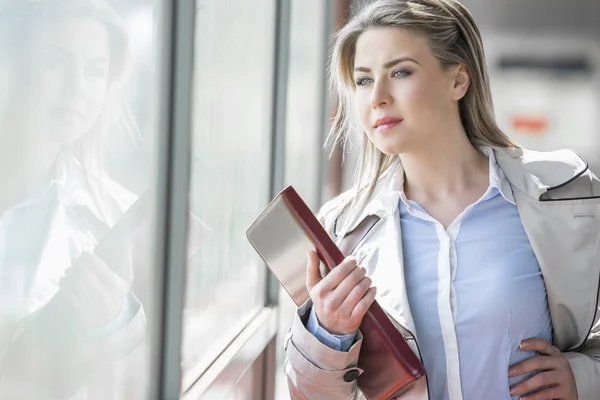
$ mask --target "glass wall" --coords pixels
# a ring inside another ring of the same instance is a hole
[[[284,186],[292,185],[313,211],[317,211],[320,206],[322,179],[321,174],[324,155],[322,148],[324,140],[327,111],[326,92],[326,57],[328,46],[329,13],[327,9],[331,5],[320,0],[290,0],[289,61],[287,79]],[[279,303],[279,321],[277,355],[277,373],[276,400],[289,399],[283,368],[284,355],[283,344],[287,330],[291,325],[296,307],[285,290],[280,290]]]
[[[178,57],[185,34],[173,26],[181,3],[156,0],[0,0],[0,171],[3,187],[0,197],[0,398],[93,400],[152,399],[167,392],[159,382],[177,380],[157,367],[157,360],[181,365],[183,397],[219,399],[269,399],[273,396],[275,371],[282,372],[282,344],[274,345],[277,326],[282,339],[293,315],[289,300],[282,297],[281,312],[267,301],[268,270],[249,244],[244,232],[272,198],[276,168],[285,185],[293,184],[313,209],[319,208],[325,115],[325,61],[329,3],[316,0],[196,1],[191,109],[190,146],[189,219],[187,264],[173,262],[169,233],[182,228],[168,219],[174,216],[173,193],[158,193],[157,187],[175,190],[186,185],[165,182],[187,166],[187,154],[174,154],[174,128],[186,125],[173,122],[173,96],[181,102],[181,93],[174,93],[186,57]],[[165,337],[174,342],[181,327],[181,359],[175,361]],[[291,26],[277,26],[282,7],[291,13]],[[174,282],[172,271],[186,269],[185,286]],[[166,324],[174,313],[182,313],[183,326]],[[278,133],[286,137],[276,156],[273,143]],[[278,30],[289,30],[289,41],[279,43]],[[285,121],[284,132],[275,132],[274,121]],[[177,296],[185,298],[185,307],[173,307]],[[275,399],[288,398],[283,385]],[[190,391],[205,384],[205,377],[210,389]],[[289,61],[289,70],[277,70]]]
[[[184,316],[182,359],[184,374],[184,390],[193,383],[260,310],[265,305],[266,287],[266,268],[247,241],[245,231],[269,201],[271,180],[271,149],[273,112],[276,0],[248,1],[197,1],[192,130],[192,157],[190,191],[191,210],[210,227],[211,232],[207,242],[189,261]]]
[[[33,1],[7,0],[0,2],[0,172],[3,190],[0,194],[0,399],[139,399],[151,397],[152,362],[160,345],[152,329],[158,313],[156,284],[159,271],[153,259],[154,218],[150,211],[155,199],[157,160],[155,143],[159,133],[157,120],[159,59],[162,55],[157,41],[160,16],[157,12],[162,2],[149,0],[112,1],[42,0]]]
[[[287,95],[285,146],[285,185],[293,185],[309,206],[315,210],[320,206],[321,174],[323,155],[321,150],[324,140],[324,131],[326,110],[325,93],[326,81],[325,70],[328,39],[326,32],[326,7],[321,0],[291,0],[291,14]]]

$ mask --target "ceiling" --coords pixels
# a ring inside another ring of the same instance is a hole
[[[459,0],[472,12],[482,31],[520,33],[540,33],[548,32],[555,35],[565,33],[585,36],[600,39],[600,0]],[[373,0],[353,0],[356,8],[362,4]]]
[[[472,13],[482,31],[522,33],[546,33],[559,34],[566,33],[594,37],[600,39],[600,0],[460,0]]]

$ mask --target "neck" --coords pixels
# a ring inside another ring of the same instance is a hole
[[[469,141],[460,122],[457,127],[440,135],[436,139],[428,141],[425,146],[409,153],[405,153],[400,155],[405,174],[404,190],[409,199],[418,200],[437,201],[463,193],[475,188],[487,187],[489,183],[489,162],[486,156],[480,153]]]
[[[21,155],[21,162],[14,162],[11,168],[3,168],[5,172],[2,175],[1,179],[4,189],[2,195],[0,195],[0,213],[27,198],[42,193],[48,186],[53,177],[55,171],[54,167],[59,154],[59,147],[49,146],[44,151],[36,152],[35,157],[30,154]]]

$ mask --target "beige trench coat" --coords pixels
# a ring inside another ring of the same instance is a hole
[[[600,275],[600,180],[594,176],[583,159],[571,151],[539,152],[517,149],[493,148],[497,162],[511,185],[523,225],[540,265],[546,287],[550,314],[554,330],[554,343],[567,357],[574,375],[580,400],[600,399],[600,328],[598,306]],[[378,290],[377,300],[402,333],[415,353],[419,355],[413,320],[409,310],[404,281],[398,201],[391,193],[402,187],[403,167],[399,166],[378,184],[372,200],[354,226],[370,215],[377,215],[381,218],[356,247],[354,254],[366,260],[364,265]],[[347,372],[356,369],[361,345],[361,334],[348,352],[333,351],[322,344],[307,331],[304,325],[311,306],[310,301],[298,310],[285,342],[286,355],[285,368],[292,399],[320,400],[364,399],[357,389],[356,381],[345,382],[344,377]],[[426,379],[421,379],[415,387],[401,399],[428,400]],[[330,221],[325,221],[325,226],[338,226]],[[375,251],[378,257],[367,257]],[[323,209],[331,207],[333,203],[328,203]]]

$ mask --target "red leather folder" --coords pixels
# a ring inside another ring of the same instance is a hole
[[[314,248],[322,261],[329,270],[340,264],[345,257],[329,236],[312,212],[293,188],[289,186],[276,197],[248,230],[247,237],[253,246],[298,306],[308,299],[308,293],[304,285],[306,274],[306,249]],[[390,400],[406,392],[417,380],[424,376],[426,372],[419,359],[406,342],[379,304],[375,301],[365,316],[360,328],[364,337],[357,366],[365,371],[358,379],[358,387],[368,400]]]

